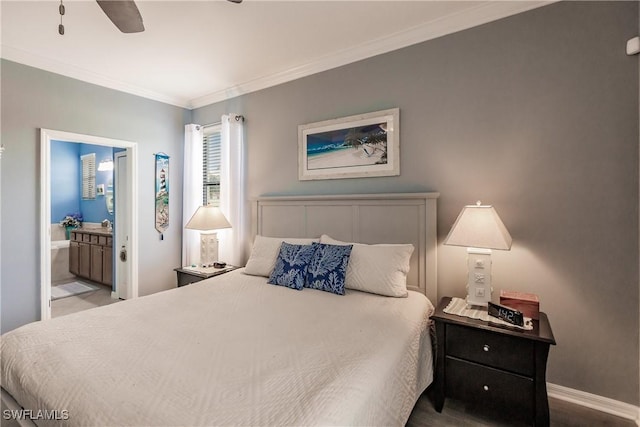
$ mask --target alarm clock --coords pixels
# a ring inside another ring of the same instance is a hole
[[[524,326],[524,318],[523,313],[519,311],[496,303],[488,302],[488,313],[489,315],[497,318],[512,324],[522,327]]]

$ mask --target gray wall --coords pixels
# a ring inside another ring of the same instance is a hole
[[[204,124],[217,121],[223,112],[236,112],[246,115],[250,196],[265,194],[307,194],[433,190],[440,192],[438,234],[441,242],[463,205],[480,199],[495,206],[515,239],[511,252],[494,252],[494,287],[539,293],[542,307],[549,315],[559,345],[551,349],[548,377],[550,382],[639,405],[638,329],[639,291],[638,265],[639,247],[638,58],[624,55],[624,42],[638,33],[638,6],[636,2],[588,3],[568,2],[557,4],[193,111],[193,122]],[[191,122],[188,111],[1,60],[2,143],[6,146],[1,165],[1,308],[2,332],[39,318],[39,127],[139,142],[140,221],[140,293],[145,294],[175,286],[173,271],[156,266],[180,264],[180,250],[183,123]],[[394,107],[401,108],[401,177],[305,182],[297,181],[297,124]],[[157,150],[171,154],[171,226],[161,242],[153,226],[153,155]],[[439,295],[465,295],[465,249],[439,246]]]
[[[511,252],[494,251],[494,299],[500,288],[538,293],[559,344],[551,349],[548,370],[549,382],[639,405],[639,388],[638,163],[638,58],[625,56],[625,41],[638,33],[638,4],[634,2],[591,3],[563,2],[237,98],[194,110],[193,121],[202,124],[218,121],[221,113],[236,112],[245,115],[248,150],[248,196],[268,194],[311,194],[439,190],[438,235],[441,243],[462,207],[479,199],[494,205],[515,240]],[[401,108],[401,177],[302,182],[297,180],[297,125],[393,107]],[[439,295],[465,296],[465,249],[439,246]]]
[[[5,149],[2,157],[1,252],[1,324],[3,332],[38,319],[40,315],[40,261],[39,204],[40,156],[39,129],[44,128],[138,142],[139,220],[139,294],[143,295],[175,287],[175,274],[171,268],[180,265],[182,218],[182,177],[184,124],[189,122],[190,111],[93,85],[8,61],[1,60],[2,139]],[[170,216],[171,225],[161,242],[154,227],[154,152],[163,151],[171,156],[170,177],[171,181]]]

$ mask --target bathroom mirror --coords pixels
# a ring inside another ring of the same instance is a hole
[[[105,198],[106,207],[109,214],[113,214],[114,212],[114,203],[113,192],[111,191],[107,191]]]

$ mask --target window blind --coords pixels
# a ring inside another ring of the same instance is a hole
[[[203,144],[203,205],[208,205],[219,206],[220,200],[221,148],[221,126],[213,126],[204,129]]]
[[[85,155],[81,156],[82,170],[82,199],[96,199],[96,187],[95,183],[96,173],[96,163],[95,159],[96,157],[95,153]]]

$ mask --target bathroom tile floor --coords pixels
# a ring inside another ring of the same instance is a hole
[[[112,304],[121,300],[111,298],[111,288],[103,285],[99,285],[101,288],[95,291],[59,299],[51,302],[51,310],[52,318],[58,317],[77,312],[97,307]]]

